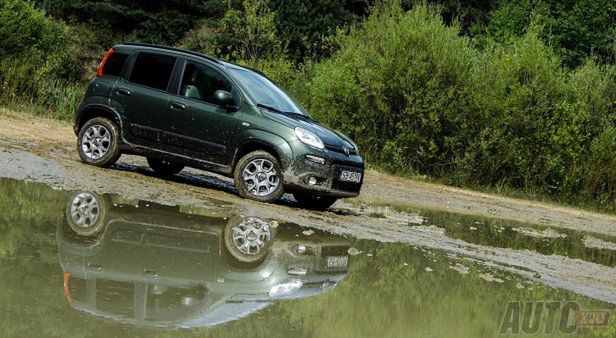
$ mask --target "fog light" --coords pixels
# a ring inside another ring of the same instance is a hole
[[[314,177],[310,177],[308,181],[308,184],[311,185],[315,185],[317,183],[317,179]]]
[[[300,255],[310,255],[314,254],[314,251],[312,247],[302,244],[297,244],[292,247],[292,250],[295,254]]]
[[[311,155],[307,154],[309,155],[306,155],[306,158],[311,161],[320,164],[325,164],[325,159],[317,156]]]
[[[194,298],[186,296],[182,296],[181,299],[181,301],[182,305],[187,306],[192,306],[194,303]]]

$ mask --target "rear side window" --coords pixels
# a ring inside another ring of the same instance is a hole
[[[121,72],[125,62],[129,54],[120,53],[114,52],[116,53],[111,54],[105,63],[103,70],[103,75],[120,76]]]
[[[176,57],[150,53],[142,53],[144,52],[138,54],[129,81],[138,84],[161,90],[166,90],[176,61]]]

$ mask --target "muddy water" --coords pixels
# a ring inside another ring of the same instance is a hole
[[[167,206],[85,191],[57,191],[43,185],[0,179],[0,337],[53,336],[172,336],[253,337],[494,337],[501,333],[561,336],[613,336],[616,329],[613,319],[606,328],[575,327],[576,323],[600,323],[605,310],[612,311],[614,306],[570,292],[552,288],[467,258],[405,245],[347,238],[310,228],[310,224],[290,224],[263,217],[256,211],[244,214],[229,214],[186,206]],[[614,251],[604,248],[586,247],[588,234],[431,211],[407,211],[416,220],[412,226],[433,226],[451,237],[482,245],[536,251],[546,255],[557,254],[609,266],[614,266]],[[596,316],[585,322],[575,317],[576,313]],[[613,238],[596,238],[608,244]]]

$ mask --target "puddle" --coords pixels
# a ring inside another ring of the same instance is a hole
[[[463,257],[397,243],[387,243],[343,237],[312,228],[307,224],[297,225],[263,217],[254,211],[246,214],[227,214],[189,206],[170,206],[83,191],[58,191],[42,185],[0,178],[0,336],[190,336],[195,335],[221,337],[253,336],[350,337],[497,337],[505,322],[508,333],[543,335],[549,330],[551,335],[609,336],[616,326],[612,320],[609,330],[574,327],[577,310],[600,314],[615,309],[612,305],[567,291],[552,288]],[[533,250],[548,254],[556,253],[609,265],[615,264],[611,250],[584,247],[584,234],[558,229],[564,236],[537,237],[511,229],[525,227],[452,214],[424,213],[422,226],[443,228],[446,235],[479,244]],[[542,307],[536,327],[525,319],[524,310]],[[555,309],[551,318],[547,303]]]
[[[608,266],[616,266],[616,238],[604,235],[586,233],[569,229],[558,228],[497,219],[428,210],[396,210],[395,207],[371,207],[380,211],[378,213],[364,206],[368,217],[390,218],[395,221],[400,220],[405,224],[423,229],[431,229],[451,238],[459,239],[469,243],[494,247],[531,250],[546,255],[560,255]]]

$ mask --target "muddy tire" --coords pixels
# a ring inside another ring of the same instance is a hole
[[[149,157],[148,156],[147,161],[149,166],[153,169],[155,173],[161,176],[172,176],[180,172],[184,169],[184,165],[169,161],[157,159]]]
[[[235,185],[241,197],[264,202],[273,202],[279,199],[284,193],[282,173],[281,167],[277,159],[269,153],[265,151],[254,151],[242,157],[238,162],[235,168],[234,175],[234,179]]]
[[[77,149],[82,162],[101,167],[106,167],[115,163],[120,156],[119,147],[119,129],[117,125],[107,118],[98,117],[89,120],[82,126],[78,134],[77,141]]]
[[[229,265],[238,268],[252,268],[261,264],[265,259],[269,253],[275,237],[275,229],[269,226],[269,223],[259,218],[251,217],[234,216],[230,218],[225,227],[223,236],[224,240],[224,249]]]
[[[316,210],[325,210],[332,206],[337,200],[337,198],[333,197],[319,196],[315,196],[308,193],[297,193],[296,191],[293,195],[297,202],[304,208]]]
[[[68,201],[66,207],[66,216],[67,222],[72,231],[81,236],[86,237],[97,236],[103,232],[106,224],[108,207],[105,197],[92,192],[83,191],[74,194]]]

